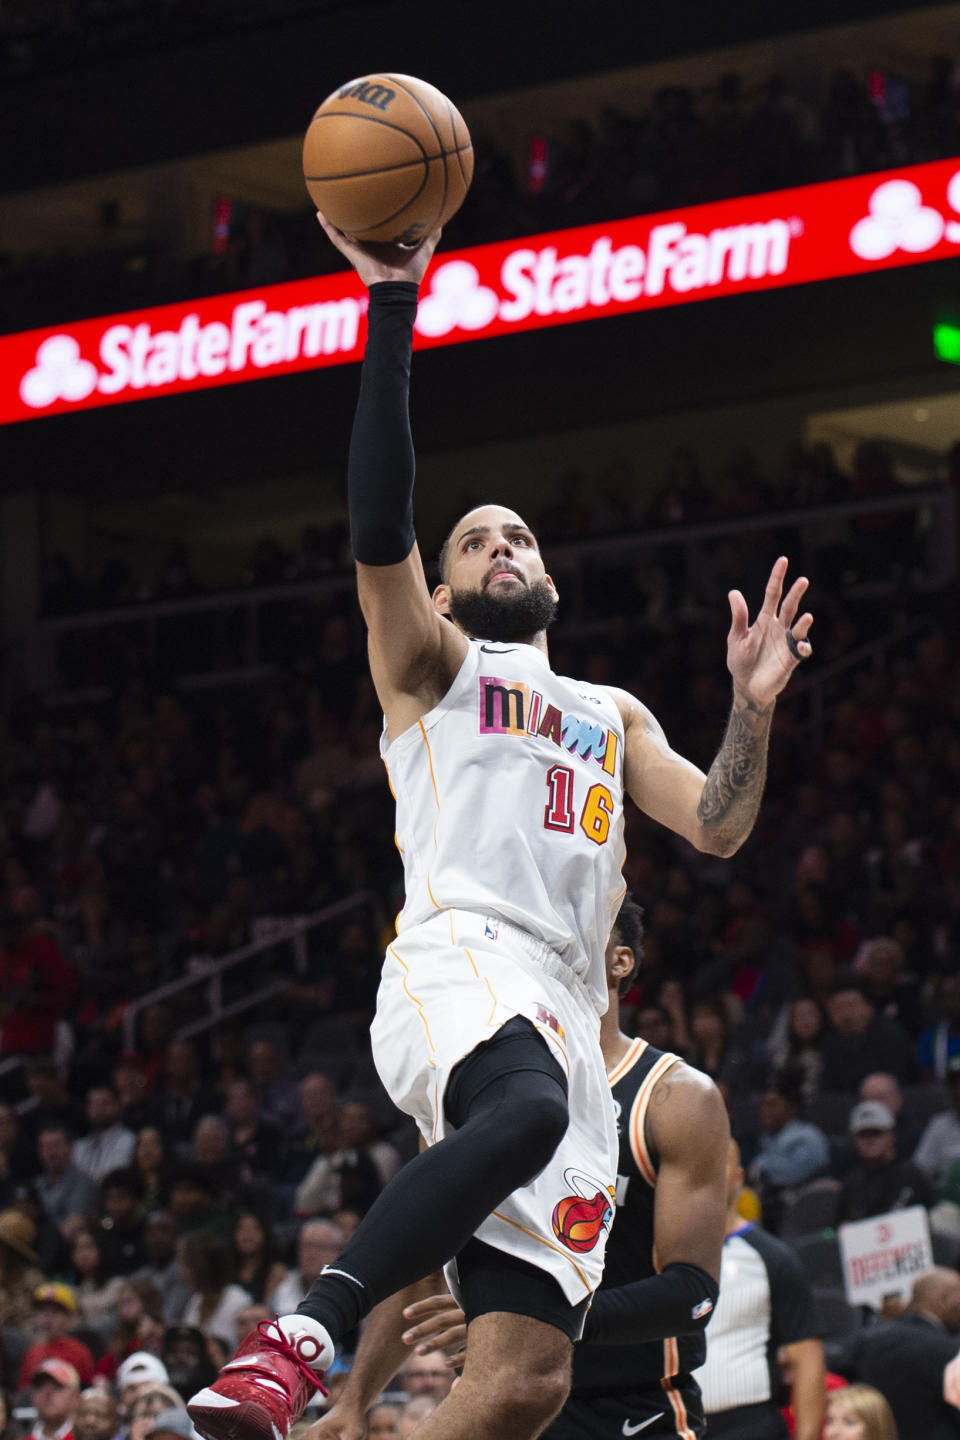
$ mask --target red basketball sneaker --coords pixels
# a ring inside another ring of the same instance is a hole
[[[334,1347],[324,1326],[304,1315],[293,1315],[274,1320],[262,1320],[246,1337],[212,1386],[195,1393],[186,1408],[196,1430],[207,1440],[284,1440],[316,1388],[326,1395],[319,1381],[334,1359]]]

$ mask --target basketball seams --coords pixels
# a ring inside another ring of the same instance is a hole
[[[434,224],[440,223],[443,219],[445,213],[449,181],[447,166],[447,151],[438,127],[431,112],[416,93],[395,76],[391,74],[388,80],[413,100],[426,118],[434,132],[443,158],[443,189],[440,204]],[[453,125],[451,138],[455,146],[457,142],[456,129]],[[385,72],[384,79],[388,78]]]
[[[454,151],[466,191],[469,187],[462,161],[460,157],[462,148],[468,148],[459,146],[454,108],[449,98],[445,97],[450,117],[451,129],[455,145]]]

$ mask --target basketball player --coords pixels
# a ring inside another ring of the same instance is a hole
[[[372,674],[385,717],[382,753],[397,802],[397,841],[404,858],[406,902],[385,962],[372,1036],[378,1071],[393,1100],[416,1119],[426,1148],[384,1190],[334,1264],[326,1267],[295,1314],[260,1323],[212,1387],[192,1398],[190,1416],[208,1440],[285,1436],[334,1354],[334,1344],[378,1304],[373,1334],[395,1334],[398,1292],[443,1265],[469,1319],[469,1342],[463,1378],[421,1429],[424,1440],[531,1440],[558,1414],[568,1390],[572,1348],[602,1271],[603,1249],[615,1202],[617,1136],[597,1031],[607,1000],[603,953],[622,893],[624,790],[643,810],[706,852],[730,856],[749,833],[760,803],[774,700],[809,647],[810,613],[797,617],[805,578],[782,596],[787,560],[777,560],[753,626],[742,594],[732,592],[728,659],[734,700],[726,735],[708,776],[671,750],[653,715],[627,693],[558,677],[549,667],[545,635],[559,598],[529,528],[511,508],[484,504],[457,521],[442,550],[440,586],[430,596],[415,538],[408,391],[417,291],[440,232],[413,250],[365,250],[327,226],[327,233],[370,289],[368,340],[347,473],[351,534]],[[386,1341],[376,1352],[387,1379],[399,1367]]]
[[[705,1361],[704,1330],[712,1312],[713,1283],[719,1274],[726,1209],[726,1183],[729,1128],[724,1103],[713,1081],[675,1057],[622,1033],[619,1023],[619,998],[633,982],[643,935],[640,908],[628,897],[621,906],[605,955],[609,1005],[601,1021],[600,1039],[617,1117],[620,1150],[616,1217],[607,1245],[603,1280],[587,1316],[583,1341],[574,1349],[572,1390],[561,1414],[545,1433],[547,1440],[614,1440],[634,1434],[689,1440],[705,1433],[699,1387],[690,1373]],[[405,1343],[431,1351],[450,1350],[457,1360],[465,1335],[463,1315],[449,1293],[410,1304],[404,1316],[414,1324],[404,1334]],[[356,1379],[347,1382],[334,1415],[314,1429],[310,1440],[321,1440],[327,1426],[360,1416],[375,1397],[359,1393]]]

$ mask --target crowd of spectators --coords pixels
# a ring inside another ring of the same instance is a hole
[[[0,722],[0,1053],[26,1063],[0,1079],[0,1379],[34,1403],[41,1440],[52,1440],[78,1405],[82,1440],[117,1416],[84,1387],[110,1382],[138,1439],[182,1424],[182,1397],[257,1319],[292,1308],[411,1149],[415,1138],[379,1090],[366,1045],[384,939],[401,897],[390,799],[377,755],[379,717],[361,646],[341,614],[327,615],[318,650],[258,691],[186,696],[133,669],[109,704],[54,712],[24,699]],[[777,709],[766,798],[754,836],[733,863],[702,856],[631,809],[627,821],[627,882],[647,913],[644,964],[623,1011],[636,1032],[687,1057],[721,1084],[764,1223],[798,1243],[813,1212],[817,1229],[914,1203],[928,1209],[941,1258],[960,1252],[960,640],[952,593],[911,602],[930,621],[919,639],[892,650],[885,668],[855,673],[828,712],[822,746],[812,746],[789,699]],[[554,668],[626,685],[649,705],[678,749],[707,767],[723,730],[728,703],[725,591],[734,578],[753,594],[778,535],[774,530],[712,558],[696,611],[682,615],[670,602],[669,546],[659,606],[649,576],[598,561],[587,599],[603,630],[551,639]],[[306,914],[362,890],[373,897],[313,934],[302,974],[263,961],[287,986],[259,1015],[190,1038],[177,1033],[197,1018],[197,990],[130,1009],[159,985],[203,968],[253,938],[263,918]],[[839,585],[814,592],[818,661],[828,663],[900,621],[905,600],[895,584],[861,608]],[[674,522],[720,502],[701,497],[687,459],[658,501]],[[151,1358],[150,1383],[173,1386],[133,1409],[114,1378],[139,1353]],[[544,526],[557,540],[586,529],[559,504]],[[404,1422],[386,1409],[374,1433],[401,1434]],[[584,498],[591,526],[601,502]]]
[[[450,245],[468,245],[842,177],[960,155],[960,65],[948,54],[931,57],[926,77],[904,77],[867,64],[821,76],[818,90],[801,93],[782,72],[757,82],[730,71],[703,88],[680,84],[661,86],[641,106],[607,99],[594,113],[545,127],[540,134],[495,138],[476,126],[474,180],[464,205],[446,228]],[[18,261],[6,268],[12,326],[27,326],[137,304],[158,303],[282,281],[340,268],[342,260],[331,247],[319,246],[313,212],[270,214],[244,203],[232,203],[226,235],[211,236],[209,252],[184,258],[145,238],[131,247],[120,243],[116,203],[104,205],[103,246],[96,256],[61,253],[55,261]]]
[[[699,603],[699,578],[686,590],[677,570],[678,553],[670,533],[680,526],[739,520],[745,517],[906,494],[889,451],[880,441],[865,440],[857,446],[848,470],[840,467],[828,443],[790,445],[769,474],[749,446],[740,447],[722,459],[706,458],[689,445],[677,448],[659,483],[650,486],[633,461],[622,457],[591,473],[572,467],[554,478],[544,491],[551,498],[527,516],[544,544],[571,544],[595,538],[663,535],[663,545],[653,560],[664,603]],[[45,564],[40,608],[45,616],[65,615],[155,601],[189,600],[215,589],[262,589],[349,576],[353,565],[346,520],[304,526],[295,548],[270,535],[261,536],[239,566],[232,586],[214,586],[205,582],[185,540],[171,544],[152,578],[118,554],[111,555],[94,574],[83,574],[62,552],[50,555]],[[901,514],[830,523],[828,536],[817,536],[816,551],[798,558],[828,584],[842,575],[849,581],[922,562],[921,539],[912,533],[916,518]],[[960,489],[960,443],[945,459],[938,478]],[[420,536],[425,555],[439,547],[446,529]],[[468,493],[462,496],[462,511],[484,498]],[[715,564],[738,564],[735,549]],[[799,534],[790,533],[791,554],[798,555]],[[711,570],[707,556],[700,555],[697,571]]]

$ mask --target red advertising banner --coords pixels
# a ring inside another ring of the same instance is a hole
[[[548,326],[863,273],[960,255],[960,158],[857,177],[437,254],[424,281],[416,327],[416,348],[447,345]],[[367,296],[357,277],[352,271],[0,337],[0,424],[359,360],[363,351]]]

